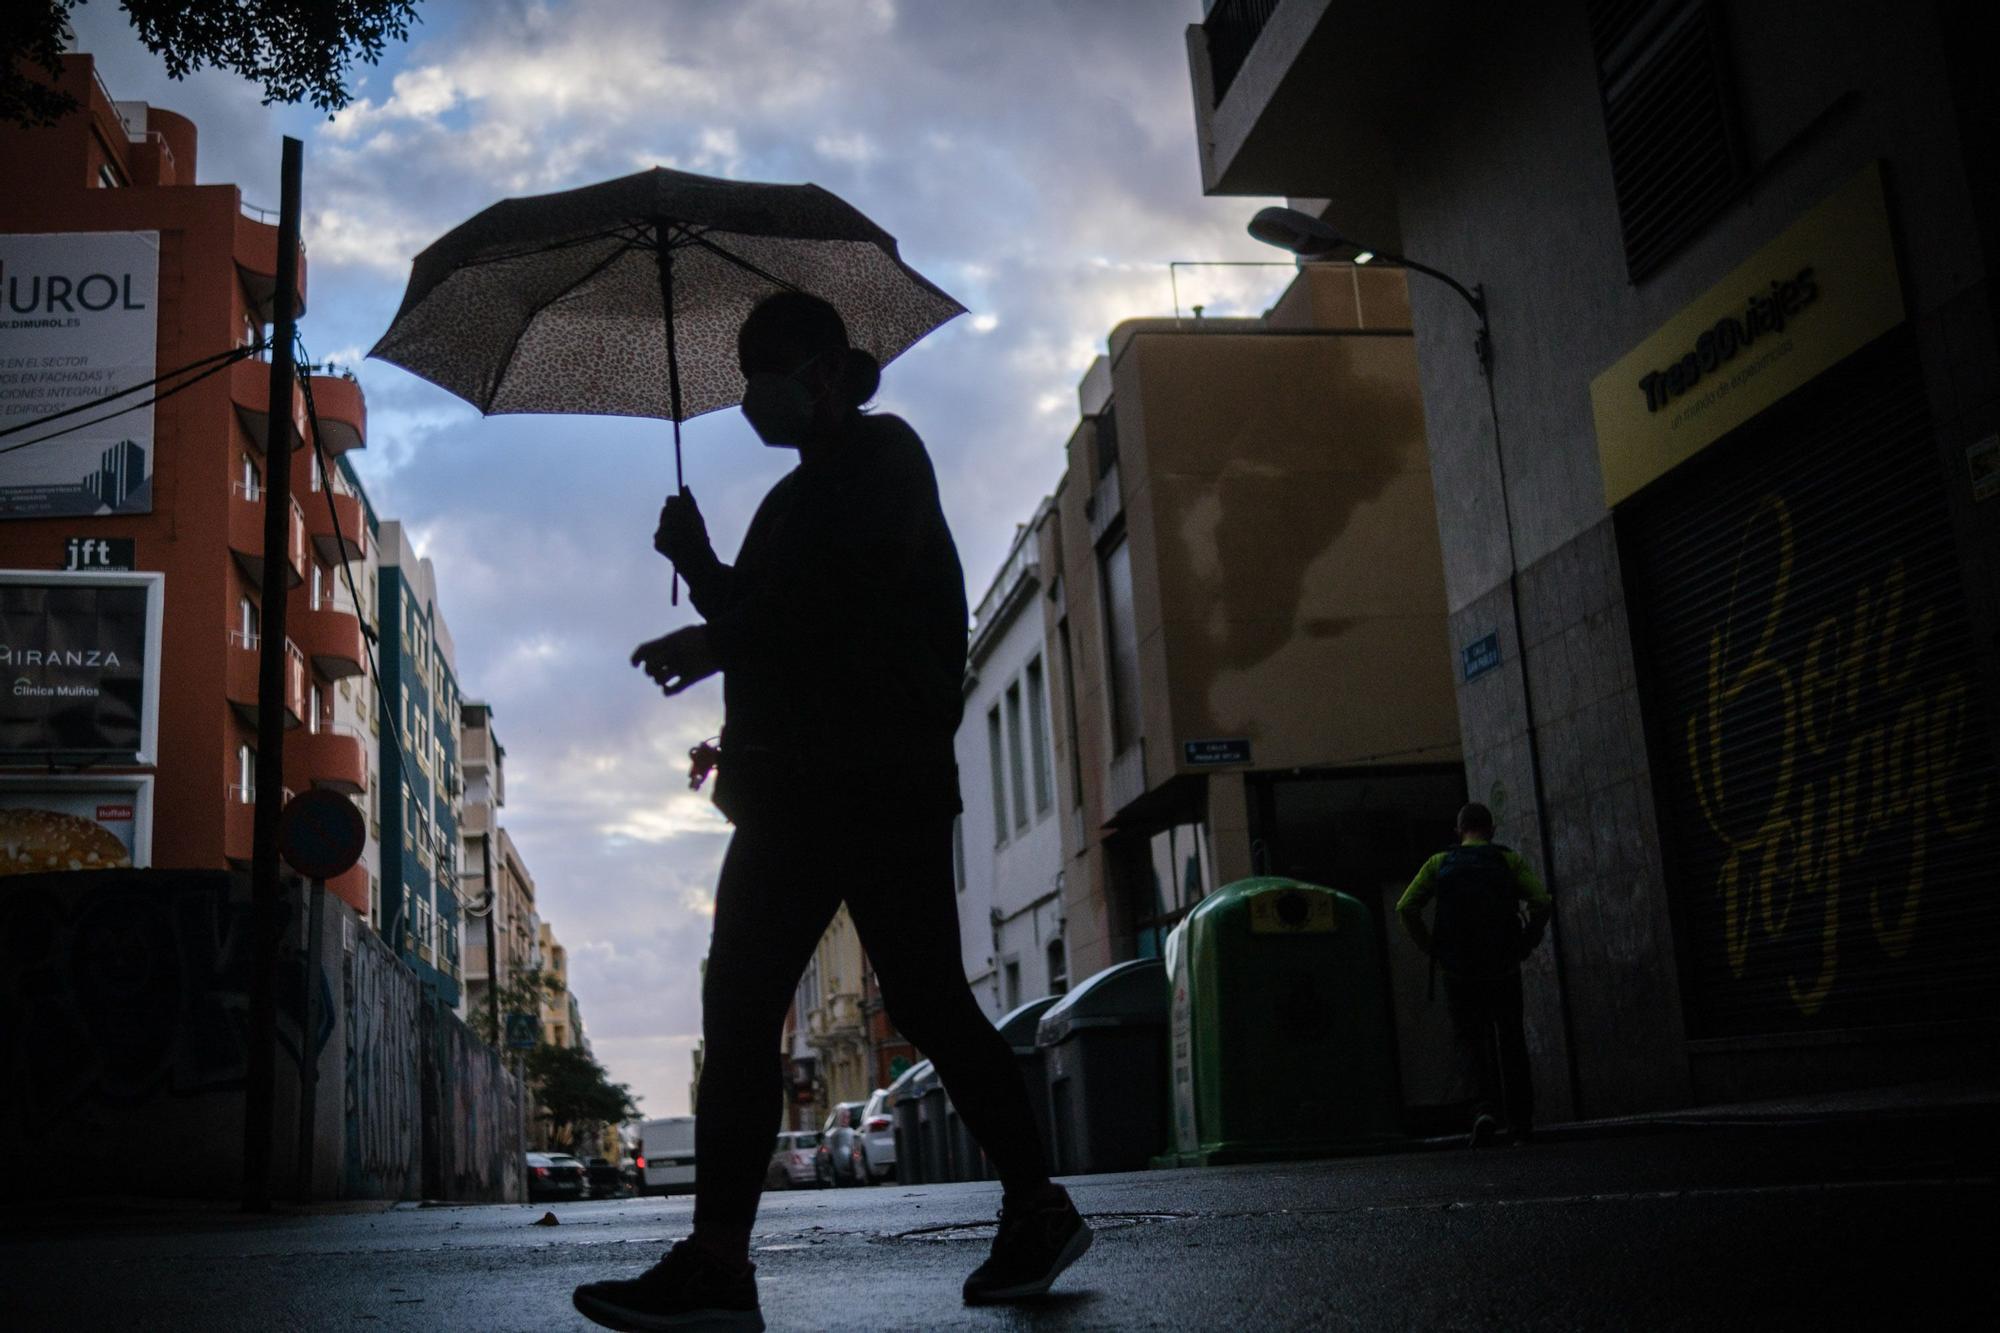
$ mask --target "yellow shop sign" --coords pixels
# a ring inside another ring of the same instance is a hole
[[[1616,505],[1897,324],[1905,317],[1879,165],[1873,162],[1591,383],[1591,394],[1607,504]]]

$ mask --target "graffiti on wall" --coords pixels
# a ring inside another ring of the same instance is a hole
[[[438,1108],[443,1121],[438,1136],[443,1188],[448,1198],[497,1201],[522,1198],[524,1193],[522,1145],[524,1141],[522,1084],[505,1067],[499,1053],[478,1040],[468,1027],[449,1014],[441,1014],[437,1029]]]
[[[378,939],[364,931],[342,961],[346,1023],[344,1109],[346,1143],[345,1192],[351,1197],[402,1198],[416,1193],[421,1158],[418,1027],[423,994],[416,978]]]
[[[10,878],[0,899],[0,1026],[10,1109],[22,1125],[87,1104],[130,1108],[161,1097],[182,1099],[240,1090],[246,1072],[251,921],[247,903],[231,901],[229,877],[223,873],[118,871]],[[324,976],[314,977],[322,995],[312,1042],[303,1042],[303,955],[296,948],[282,953],[277,997],[279,1038],[286,1057],[295,1063],[303,1046],[317,1053],[333,1031]]]
[[[1715,874],[1726,960],[1732,976],[1744,978],[1758,941],[1788,943],[1787,995],[1802,1017],[1819,1014],[1842,973],[1842,941],[1860,930],[1890,963],[1908,956],[1942,858],[1986,827],[1994,786],[1983,771],[1970,672],[1941,653],[1939,611],[1915,595],[1906,559],[1891,558],[1851,585],[1847,605],[1802,616],[1792,604],[1806,564],[1790,505],[1774,494],[1755,507],[1741,529],[1727,612],[1708,640],[1705,690],[1683,720],[1681,740],[1701,818],[1722,852]]]

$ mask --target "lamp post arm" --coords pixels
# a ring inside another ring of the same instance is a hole
[[[1490,379],[1492,349],[1486,302],[1482,284],[1469,288],[1445,272],[1403,256],[1377,250],[1378,257],[1431,277],[1445,284],[1463,299],[1479,321],[1479,329],[1474,348],[1482,373]]]

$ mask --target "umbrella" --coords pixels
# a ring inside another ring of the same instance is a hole
[[[852,206],[819,186],[738,182],[658,168],[583,188],[496,203],[444,235],[416,257],[401,308],[369,355],[397,364],[469,401],[485,413],[575,413],[662,417],[673,422],[677,486],[681,481],[680,422],[740,402],[745,385],[736,360],[736,331],[757,302],[780,290],[802,290],[827,300],[842,314],[852,342],[885,364],[964,307],[900,260],[895,240]]]

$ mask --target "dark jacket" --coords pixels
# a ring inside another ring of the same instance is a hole
[[[753,517],[735,564],[687,571],[691,600],[708,622],[710,640],[724,677],[725,721],[715,800],[730,819],[805,813],[951,814],[960,809],[954,753],[967,651],[967,610],[961,566],[941,508],[933,468],[919,436],[899,417],[863,414],[846,440],[806,459],[773,487]]]

